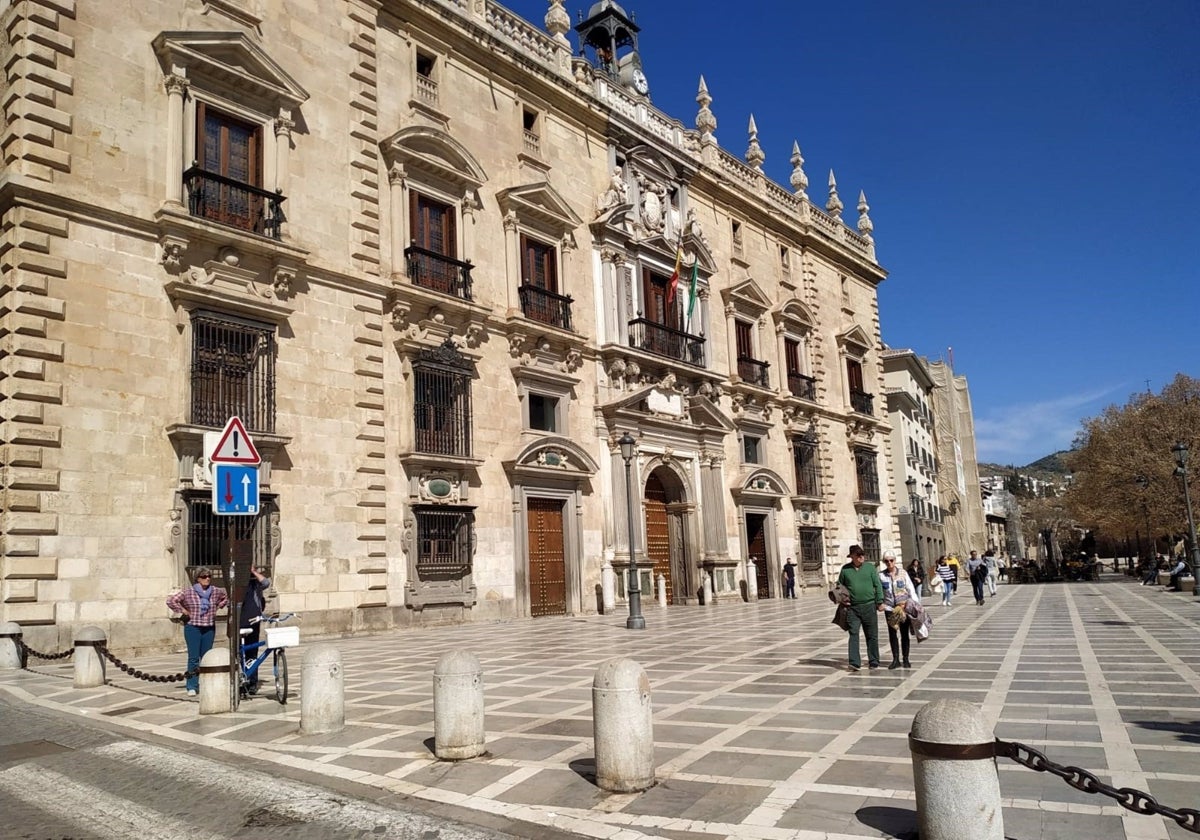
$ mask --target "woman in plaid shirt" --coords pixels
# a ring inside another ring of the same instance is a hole
[[[188,655],[187,672],[197,671],[201,657],[212,648],[215,635],[215,620],[217,611],[229,604],[226,590],[211,585],[209,570],[201,568],[194,573],[194,585],[169,597],[166,602],[169,609],[182,615],[185,622],[184,632]],[[194,696],[198,693],[199,679],[196,673],[186,679],[187,695]]]

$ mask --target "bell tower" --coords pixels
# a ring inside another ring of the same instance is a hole
[[[580,53],[591,61],[597,71],[617,81],[632,92],[645,97],[649,92],[648,82],[643,71],[637,44],[639,28],[632,17],[614,0],[599,0],[590,7],[586,19],[581,20],[575,28],[580,38]]]

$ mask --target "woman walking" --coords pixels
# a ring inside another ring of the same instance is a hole
[[[880,577],[884,592],[884,605],[887,621],[889,642],[892,654],[892,661],[888,668],[895,669],[902,665],[906,668],[911,667],[909,659],[911,625],[906,609],[909,602],[921,603],[914,583],[906,571],[898,567],[894,552],[888,551],[883,554],[884,568],[881,572]]]
[[[928,594],[924,586],[926,577],[925,572],[918,560],[914,558],[906,570],[914,586],[914,590],[921,596]]]
[[[943,556],[938,558],[937,565],[935,569],[936,573],[943,583],[942,598],[941,605],[947,607],[951,606],[951,598],[955,584],[955,575],[953,570],[949,565],[944,555]]]
[[[212,648],[215,635],[216,612],[229,604],[226,590],[211,585],[209,570],[201,568],[194,573],[194,585],[169,597],[166,602],[169,609],[182,615],[185,622],[184,633],[188,656],[187,672],[191,674],[186,681],[187,695],[197,696],[199,685],[198,669],[201,657]]]

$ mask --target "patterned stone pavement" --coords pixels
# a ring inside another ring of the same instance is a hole
[[[1145,790],[1172,807],[1200,807],[1200,608],[1191,599],[1111,575],[1100,582],[1005,586],[982,607],[960,594],[952,608],[930,607],[936,621],[930,640],[912,647],[912,670],[846,671],[846,635],[828,622],[833,610],[823,592],[810,591],[796,600],[647,609],[647,631],[625,631],[623,614],[414,630],[365,639],[336,640],[345,664],[347,727],[335,736],[301,736],[297,696],[285,708],[264,697],[245,702],[235,714],[201,717],[179,687],[139,682],[110,668],[109,687],[75,691],[66,680],[70,666],[34,664],[34,672],[0,673],[0,689],[29,703],[99,717],[125,729],[207,746],[405,795],[599,838],[796,838],[903,838],[915,835],[913,780],[906,738],[914,714],[929,700],[950,696],[978,703],[999,736],[1036,746],[1055,761],[1083,766],[1111,784]],[[610,795],[592,783],[591,681],[599,664],[614,656],[631,657],[645,667],[652,685],[658,785],[641,794]],[[1006,834],[1018,840],[1195,838],[1163,818],[1128,813],[1108,799],[1074,790],[1059,779],[1000,760]],[[432,671],[441,654],[461,648],[479,656],[484,672],[489,755],[472,761],[443,764],[432,757]],[[184,662],[177,656],[136,662],[151,673],[176,673]],[[299,681],[303,647],[292,651],[293,694]]]

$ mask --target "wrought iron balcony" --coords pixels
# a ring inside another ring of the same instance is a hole
[[[457,260],[427,249],[411,245],[404,252],[408,268],[408,276],[414,285],[466,300],[471,301],[471,263]]]
[[[286,220],[282,210],[284,196],[279,192],[272,192],[193,166],[183,173],[183,182],[188,198],[189,213],[194,216],[278,240],[281,236],[281,226]]]
[[[873,416],[873,395],[868,393],[852,390],[850,393],[850,401],[852,409],[856,412],[861,414]]]
[[[876,475],[872,474],[867,474],[860,472],[857,477],[857,481],[860,501],[878,502],[881,500],[878,479]]]
[[[692,335],[642,318],[629,321],[629,342],[632,347],[697,366],[704,366],[704,337]]]
[[[571,319],[571,306],[573,299],[530,284],[522,284],[518,289],[522,312],[527,318],[565,330],[572,330]]]
[[[788,374],[787,379],[788,389],[792,396],[813,402],[816,402],[816,379],[802,374],[793,372]]]
[[[737,366],[738,376],[745,382],[765,388],[769,387],[768,373],[769,363],[740,355],[737,360]]]

